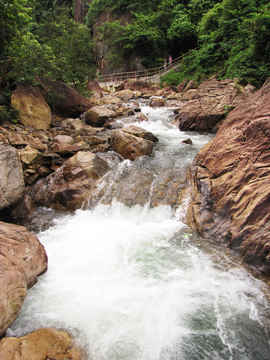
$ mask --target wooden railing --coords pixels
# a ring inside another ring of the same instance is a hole
[[[100,83],[117,82],[131,79],[135,79],[135,80],[139,79],[144,78],[144,79],[153,77],[157,75],[160,76],[164,75],[166,73],[172,69],[180,65],[182,61],[183,57],[190,53],[189,51],[188,53],[184,54],[173,60],[172,60],[171,64],[167,63],[166,70],[164,66],[164,65],[155,68],[142,70],[138,71],[123,72],[100,75],[99,79],[95,79]]]

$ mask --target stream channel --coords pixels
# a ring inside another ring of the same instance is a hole
[[[38,282],[28,293],[19,316],[8,331],[9,336],[21,336],[40,327],[54,327],[68,330],[85,349],[89,360],[154,360],[251,359],[270,360],[269,326],[270,312],[267,287],[263,282],[255,278],[229,254],[223,250],[196,237],[182,221],[188,198],[179,207],[176,200],[172,207],[166,201],[173,197],[171,185],[184,174],[200,148],[211,139],[214,135],[181,132],[171,123],[174,117],[173,109],[167,108],[152,109],[146,103],[141,103],[142,112],[150,119],[146,122],[133,123],[150,131],[159,138],[150,157],[142,157],[132,162],[126,160],[114,166],[107,176],[106,188],[100,183],[101,199],[86,209],[69,214],[55,216],[53,226],[36,234],[45,247],[49,261],[47,273],[41,276]],[[136,194],[136,184],[147,177],[149,184],[148,190],[144,187]],[[128,191],[121,193],[122,183],[134,196],[133,200],[120,201]],[[165,194],[159,201],[156,187],[157,182]],[[181,142],[188,138],[192,139],[192,146]],[[165,174],[170,179],[161,187]],[[171,196],[166,195],[166,188],[170,189]],[[175,191],[181,187],[176,181]]]

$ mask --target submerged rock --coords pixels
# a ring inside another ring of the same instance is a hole
[[[47,267],[47,256],[43,246],[35,235],[22,226],[0,222],[0,290],[0,337],[4,334],[7,329],[16,318],[20,310],[27,293],[27,289],[31,288],[37,281],[37,277],[46,271]]]
[[[193,215],[189,221],[190,225],[196,228],[203,237],[224,245],[237,252],[246,263],[253,265],[262,272],[270,274],[270,188],[269,184],[270,172],[270,82],[269,78],[261,89],[239,104],[228,116],[219,129],[214,139],[207,144],[201,149],[190,167],[190,176],[193,195],[189,214]]]

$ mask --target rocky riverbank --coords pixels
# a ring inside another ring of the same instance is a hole
[[[104,94],[96,84],[88,84],[94,95],[90,98],[81,97],[66,85],[51,81],[60,96],[50,109],[47,103],[50,92],[49,88],[41,90],[20,84],[12,96],[13,107],[20,110],[20,124],[3,124],[0,128],[1,187],[0,206],[2,221],[8,216],[16,223],[30,224],[39,220],[46,225],[46,220],[36,210],[38,206],[46,206],[61,211],[72,211],[88,204],[95,192],[98,181],[104,178],[107,172],[125,159],[134,160],[142,155],[149,156],[158,140],[155,136],[142,128],[140,124],[148,119],[141,113],[137,98],[151,99],[150,106],[167,106],[175,108],[175,124],[179,125],[180,130],[215,131],[219,128],[216,137],[200,151],[190,168],[191,190],[192,194],[187,221],[202,237],[228,245],[243,256],[243,260],[265,273],[269,273],[268,243],[269,213],[269,194],[267,190],[269,161],[269,138],[268,83],[260,90],[251,95],[256,90],[250,86],[243,88],[229,80],[221,81],[210,79],[198,86],[193,82],[185,81],[176,88],[151,85],[137,81],[122,83],[115,94]],[[46,253],[36,237],[23,227],[2,222],[0,242],[2,260],[1,274],[10,274],[10,278],[1,275],[1,295],[0,299],[2,336],[17,316],[26,295],[26,291],[47,268]],[[156,195],[151,205],[155,206],[163,202],[172,206],[179,205],[189,185],[187,179],[172,178],[168,172],[152,192]],[[124,189],[118,197],[119,201],[127,202],[127,194],[131,193],[132,202],[143,203],[142,195],[148,191],[147,185],[141,183],[145,176],[135,177],[138,189]],[[20,359],[27,358],[16,342],[12,350],[7,350],[10,342],[1,340],[0,353],[21,353]],[[77,355],[63,355],[63,359],[79,359],[83,356],[75,351]],[[140,126],[127,126],[131,120]],[[29,276],[29,268],[36,271]],[[261,240],[254,241],[258,233]],[[29,243],[26,251],[24,243]],[[45,352],[51,351],[49,346]],[[14,248],[22,250],[16,252]],[[83,116],[77,117],[82,112]]]

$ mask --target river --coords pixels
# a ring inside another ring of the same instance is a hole
[[[229,254],[216,246],[208,244],[193,234],[181,220],[185,211],[185,201],[179,206],[171,206],[161,201],[158,206],[152,207],[155,183],[160,183],[164,173],[170,171],[178,176],[181,172],[185,172],[199,149],[213,137],[209,134],[187,133],[181,132],[171,123],[174,116],[172,109],[153,109],[142,103],[142,110],[148,117],[150,121],[136,124],[154,133],[159,139],[152,156],[141,158],[133,162],[126,160],[110,171],[110,185],[105,190],[101,199],[85,210],[78,210],[74,213],[55,216],[53,226],[36,234],[46,249],[49,261],[48,272],[40,277],[38,283],[29,291],[19,316],[8,331],[9,335],[19,336],[43,326],[67,329],[87,351],[89,360],[158,360],[247,359],[270,360],[269,329],[270,310],[267,298],[267,288],[263,282],[255,278]],[[151,175],[151,183],[144,202],[138,201],[120,202],[117,189],[121,187],[121,181],[132,183],[131,173],[135,170],[141,172],[143,179],[146,169]],[[187,145],[181,142],[189,137],[193,144]],[[108,196],[113,194],[114,199],[108,202]]]

